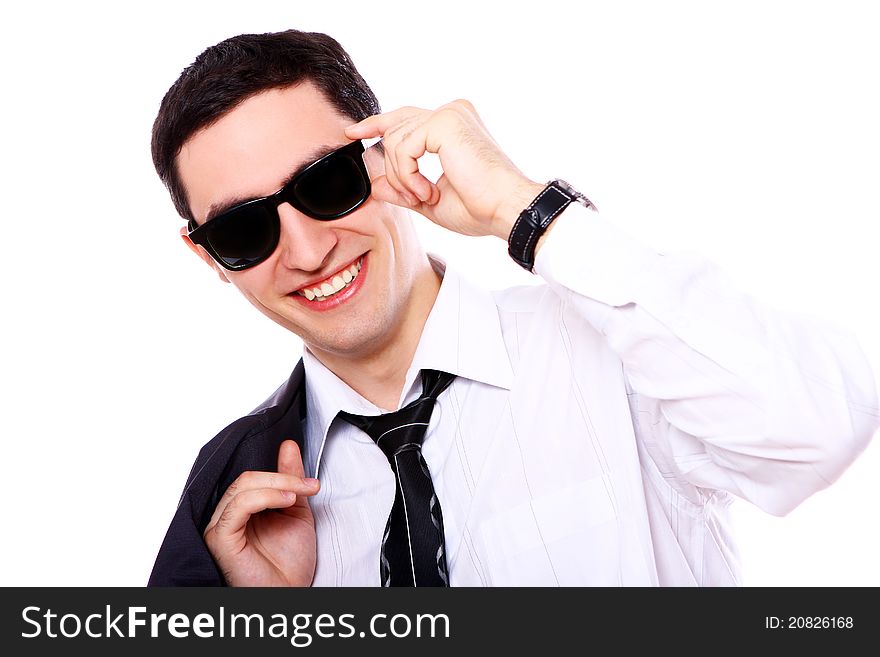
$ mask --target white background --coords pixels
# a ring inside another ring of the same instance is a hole
[[[155,2],[146,3],[40,2],[5,4],[2,17],[2,219],[2,439],[0,585],[144,585],[197,449],[228,422],[251,409],[282,382],[298,358],[300,342],[260,315],[189,252],[176,234],[181,223],[151,167],[148,136],[160,99],[179,73],[203,48],[236,33],[300,29],[326,31],[343,43],[387,110],[405,104],[433,107],[461,96],[473,101],[496,138],[525,173],[540,181],[561,175],[587,193],[604,213],[659,250],[696,250],[722,265],[740,285],[773,304],[832,319],[857,333],[876,367],[880,360],[880,231],[878,219],[880,23],[869,2],[505,2]],[[750,585],[880,585],[879,454],[875,443],[832,488],[815,495],[784,519],[768,517],[741,501],[736,508],[746,583]],[[508,261],[501,241],[450,236],[416,218],[427,245],[491,287],[521,283],[529,277]]]

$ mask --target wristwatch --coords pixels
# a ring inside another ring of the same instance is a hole
[[[508,239],[508,252],[512,259],[529,272],[533,272],[535,247],[541,236],[556,217],[572,202],[577,202],[587,207],[592,207],[590,200],[562,179],[551,180],[547,185],[528,207],[522,211],[515,222]]]

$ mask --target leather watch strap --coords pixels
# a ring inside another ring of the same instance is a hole
[[[564,181],[558,179],[549,182],[545,188],[519,216],[514,224],[508,239],[509,248],[508,252],[512,259],[529,272],[533,272],[535,249],[538,241],[552,221],[572,202],[577,201],[589,207],[591,203],[584,195],[578,192]]]

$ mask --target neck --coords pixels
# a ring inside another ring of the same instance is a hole
[[[425,325],[440,288],[441,279],[426,259],[424,267],[420,267],[413,281],[413,292],[394,327],[382,337],[382,342],[357,356],[335,354],[310,348],[317,358],[329,369],[361,396],[382,409],[397,410],[407,372],[411,365]]]

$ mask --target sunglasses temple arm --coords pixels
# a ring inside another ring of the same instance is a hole
[[[379,136],[379,137],[366,138],[361,140],[361,142],[365,151],[378,143],[382,141],[383,137]]]

